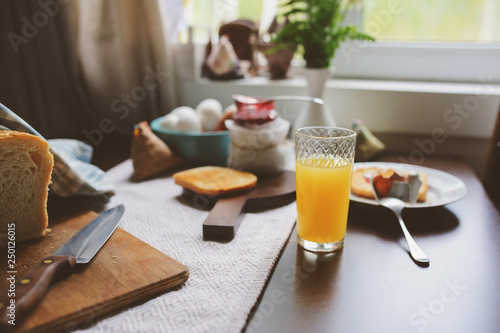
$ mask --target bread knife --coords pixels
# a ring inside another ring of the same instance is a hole
[[[124,213],[124,205],[119,205],[104,212],[85,226],[54,253],[44,259],[24,276],[15,283],[15,296],[9,298],[9,294],[0,295],[0,331],[5,332],[14,331],[21,323],[36,306],[46,293],[52,282],[70,275],[76,264],[86,264],[90,261],[106,242],[116,229],[120,220]],[[15,304],[13,313],[11,304]]]

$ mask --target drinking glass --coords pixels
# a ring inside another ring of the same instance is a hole
[[[334,127],[306,127],[295,130],[296,179],[298,243],[307,250],[315,252],[331,252],[343,248],[346,229],[349,204],[350,186],[355,154],[356,132],[349,129]]]

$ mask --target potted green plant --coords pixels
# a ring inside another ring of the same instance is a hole
[[[357,40],[374,41],[374,38],[360,31],[354,25],[344,25],[344,11],[351,0],[291,0],[282,6],[284,12],[282,15],[288,20],[288,24],[275,36],[275,42],[284,44],[296,45],[304,60],[306,69],[305,74],[309,84],[309,92],[312,97],[322,97],[324,85],[330,74],[330,61],[334,58],[336,50],[340,47],[341,43],[347,40]],[[314,125],[336,125],[332,115],[319,105],[310,103],[308,110],[299,114],[294,127]]]
[[[291,0],[281,7],[286,11],[281,15],[288,19],[288,23],[284,26],[276,36],[274,41],[292,44],[300,46],[307,68],[324,68],[329,66],[331,60],[334,56],[336,50],[340,47],[341,43],[347,40],[359,40],[374,41],[374,38],[360,31],[354,25],[343,25],[344,14],[346,5],[351,1],[335,0]]]

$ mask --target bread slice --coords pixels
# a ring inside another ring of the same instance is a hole
[[[351,183],[351,192],[356,195],[362,197],[371,199],[375,199],[372,187],[368,178],[365,178],[364,174],[374,175],[378,173],[378,170],[375,166],[370,168],[361,168],[354,171],[352,176]]]
[[[392,186],[391,177],[395,172],[393,169],[384,169],[376,167],[370,167],[368,168],[361,168],[354,171],[351,182],[351,192],[358,196],[370,199],[375,199],[370,181],[364,176],[368,174],[374,176],[374,185],[377,189],[377,193],[383,193],[381,197],[387,196],[383,194],[387,194]],[[417,201],[420,202],[425,202],[426,200],[428,189],[427,174],[420,172],[419,177],[422,183],[419,189]],[[407,179],[407,173],[402,173],[402,179],[396,179],[396,181]],[[377,177],[381,178],[380,180],[386,179],[387,182],[380,181],[376,182]]]
[[[51,179],[51,175],[54,161],[47,142],[36,136],[21,132],[0,130],[0,247],[6,246],[9,240],[15,240],[16,243],[42,236],[49,232],[47,208],[48,189]]]
[[[253,174],[224,167],[208,166],[203,167],[199,167],[176,173],[173,176],[175,183],[185,188],[197,193],[216,196],[224,196],[241,192],[251,189],[257,185],[257,177]]]

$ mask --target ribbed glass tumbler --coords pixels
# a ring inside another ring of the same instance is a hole
[[[354,161],[356,138],[356,131],[335,127],[305,127],[295,130],[296,179],[298,243],[307,250],[315,252],[331,252],[343,248],[346,229],[349,204],[350,185]]]

